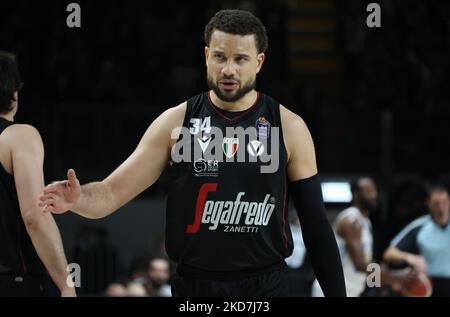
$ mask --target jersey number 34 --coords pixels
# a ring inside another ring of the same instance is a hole
[[[190,122],[192,125],[190,128],[190,134],[194,134],[193,135],[197,134],[201,131],[205,133],[210,133],[211,131],[211,120],[210,116],[206,117],[205,116],[204,120],[197,118],[191,118]]]

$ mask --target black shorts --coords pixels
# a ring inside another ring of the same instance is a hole
[[[196,279],[184,277],[177,274],[173,276],[171,281],[172,289],[172,296],[179,297],[284,297],[289,296],[288,271],[285,267],[284,269],[264,273],[254,276],[237,280],[227,281]]]
[[[450,279],[446,278],[432,277],[433,291],[432,296],[435,297],[450,297]]]
[[[0,276],[0,297],[40,297],[47,296],[45,279],[43,276],[22,274],[5,274]]]

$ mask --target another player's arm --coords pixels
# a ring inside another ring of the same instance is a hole
[[[417,235],[419,231],[420,227],[415,227],[404,235],[402,239],[393,244],[385,251],[383,255],[383,259],[387,262],[393,264],[407,264],[413,267],[418,271],[425,271],[427,267],[427,263],[425,259],[419,254],[419,249],[417,245]]]
[[[304,121],[298,116],[280,105],[281,119],[282,123],[284,140],[288,154],[287,172],[289,181],[289,189],[297,210],[302,228],[305,245],[310,255],[312,265],[318,280],[326,296],[346,296],[345,284],[340,256],[334,235],[325,213],[320,183],[318,177],[314,146],[311,135]]]
[[[346,248],[352,260],[356,270],[361,272],[366,273],[368,263],[366,258],[364,254],[364,249],[363,245],[361,241],[362,232],[362,228],[356,220],[345,217],[337,223],[336,228],[337,233],[344,239]]]
[[[387,262],[393,264],[402,264],[406,263],[410,265],[415,266],[414,264],[417,262],[421,262],[425,261],[420,255],[412,254],[414,253],[406,252],[401,250],[395,246],[391,246],[386,249],[386,250],[383,255],[383,259]],[[420,265],[426,265],[426,262]]]
[[[386,250],[383,255],[383,260],[387,263],[393,265],[410,265],[414,270],[406,274],[407,275],[396,274],[390,271],[387,267],[387,265],[381,266],[381,280],[383,284],[389,285],[395,290],[401,293],[403,288],[408,282],[417,278],[417,272],[425,271],[427,267],[427,263],[425,259],[421,256],[410,252],[403,251],[395,245],[390,245]],[[404,238],[402,242],[407,242]],[[405,238],[409,239],[408,234]]]
[[[39,195],[40,195],[44,186],[43,170],[44,150],[41,138],[37,130],[30,126],[26,125],[14,125],[8,129],[9,139],[12,140],[11,145],[11,154],[14,179],[19,202],[20,210],[26,229],[39,256],[53,280],[61,292],[61,296],[75,296],[75,290],[67,285],[67,263],[60,234],[52,215],[42,213],[37,203]]]
[[[87,218],[99,218],[107,216],[128,202],[154,183],[159,177],[169,161],[171,146],[171,134],[173,129],[182,125],[186,107],[186,102],[179,106],[169,109],[159,116],[149,127],[135,150],[126,161],[121,164],[114,172],[101,182],[90,183],[80,187],[73,171],[68,171],[68,181],[49,185],[44,189],[44,194],[41,198],[41,205],[48,211],[59,213],[71,210]]]
[[[346,217],[337,223],[336,229],[337,233],[344,239],[346,248],[348,252],[356,270],[363,273],[368,273],[367,269],[369,264],[368,260],[364,254],[364,248],[361,240],[362,234],[362,229],[359,223],[348,217]],[[405,278],[410,278],[410,276],[405,276],[397,275],[390,271],[386,265],[382,264],[380,267],[380,276],[382,285],[389,285],[397,289],[403,282]]]

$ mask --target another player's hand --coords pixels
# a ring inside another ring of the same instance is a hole
[[[416,270],[409,268],[406,269],[401,271],[403,272],[395,276],[395,281],[392,286],[393,289],[398,292],[402,294],[404,294],[407,287],[411,284],[415,283],[418,279],[418,273]]]
[[[415,270],[420,272],[421,271],[425,271],[427,267],[427,263],[425,259],[422,256],[413,254],[409,254],[407,258],[406,257],[406,262]]]
[[[60,214],[72,209],[75,205],[81,194],[81,187],[79,182],[73,169],[69,169],[67,173],[67,180],[53,183],[45,187],[39,201],[39,206],[42,207],[44,212],[50,212]]]

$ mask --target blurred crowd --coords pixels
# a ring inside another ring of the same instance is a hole
[[[236,7],[253,11],[267,23],[269,35],[275,45],[284,40],[279,26],[284,22],[278,16],[284,12],[281,1],[226,1],[216,2],[201,0],[184,3],[170,1],[144,2],[136,5],[120,0],[113,0],[106,3],[87,1],[80,1],[82,24],[80,29],[65,28],[66,3],[57,1],[34,3],[19,1],[12,4],[2,4],[0,27],[0,46],[17,53],[25,82],[34,83],[25,93],[35,100],[97,103],[151,105],[164,109],[178,101],[184,100],[201,89],[206,89],[204,76],[203,33],[205,24],[216,11],[226,7]],[[271,63],[274,70],[282,68],[283,59],[273,59]]]
[[[239,0],[213,1],[199,0],[186,3],[174,3],[170,1],[133,4],[120,0],[112,0],[107,3],[79,0],[82,11],[82,28],[70,29],[64,26],[67,15],[65,3],[57,1],[32,2],[18,1],[0,4],[0,47],[17,53],[25,84],[21,97],[24,106],[18,116],[38,125],[48,116],[48,112],[63,109],[62,104],[88,104],[100,109],[103,104],[113,113],[119,109],[153,109],[151,117],[207,88],[205,84],[203,28],[207,20],[219,9],[233,7],[250,10],[260,17],[267,27],[270,43],[264,70],[258,78],[258,89],[275,97],[298,112],[306,119],[317,141],[318,158],[324,172],[331,173],[378,172],[384,130],[391,128],[393,172],[437,173],[448,170],[446,123],[450,114],[448,85],[450,81],[450,9],[448,1],[399,0],[381,1],[381,28],[367,28],[366,23],[366,6],[370,1],[348,0],[336,0],[334,14],[338,26],[336,32],[337,53],[343,62],[338,92],[326,98],[322,85],[305,77],[299,85],[298,76],[289,71],[289,19],[294,13],[293,6],[301,9],[301,1],[289,0]],[[335,140],[335,147],[331,147],[325,130],[336,131],[331,134],[353,136]],[[383,126],[382,111],[387,111],[392,119],[389,127]],[[338,123],[330,122],[330,115],[336,111]],[[126,147],[127,139],[117,145]],[[336,160],[329,160],[329,151]]]
[[[436,1],[406,0],[379,1],[381,8],[381,28],[366,28],[366,5],[372,1],[344,0],[337,1],[339,22],[338,39],[339,49],[345,61],[340,107],[351,119],[346,121],[348,128],[347,134],[357,135],[347,143],[346,153],[352,153],[356,151],[363,156],[353,160],[348,166],[354,166],[362,170],[368,167],[376,168],[368,157],[376,157],[380,150],[382,137],[380,131],[381,121],[380,112],[387,111],[391,114],[394,163],[396,172],[439,173],[448,172],[449,153],[447,146],[449,141],[445,128],[450,116],[450,92],[448,88],[450,83],[450,2],[441,0]]]

